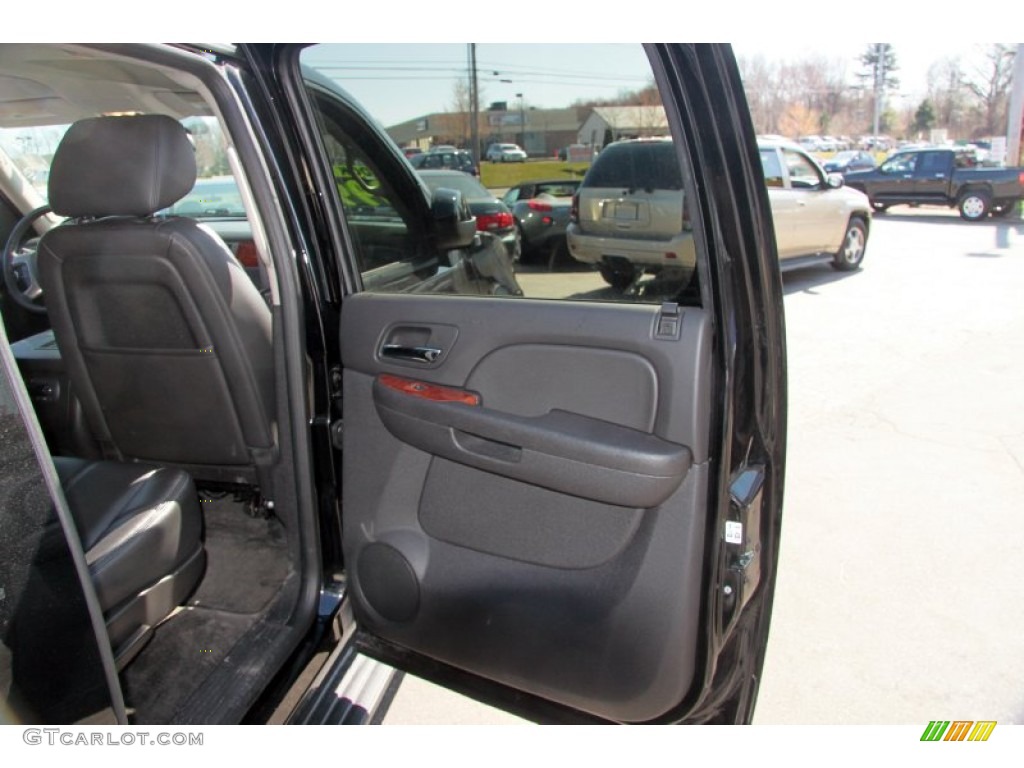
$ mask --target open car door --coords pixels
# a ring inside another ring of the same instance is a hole
[[[342,91],[313,76],[317,57],[308,51],[256,46],[246,49],[268,92],[289,104],[300,130],[292,137],[333,208],[331,233],[344,282],[340,310],[342,547],[361,651],[530,718],[549,721],[749,722],[766,645],[778,547],[785,438],[785,362],[781,291],[769,209],[755,139],[735,61],[728,45],[656,45],[645,48],[684,178],[682,224],[692,232],[697,262],[654,270],[624,291],[588,284],[559,298],[463,295],[458,280],[442,294],[374,282],[380,268],[437,279],[466,266],[466,249],[443,249],[427,224],[432,209],[397,147]],[[604,215],[638,217],[638,209],[621,202]],[[608,255],[623,257],[610,239]]]

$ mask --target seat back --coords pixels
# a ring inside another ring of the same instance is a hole
[[[50,179],[50,199],[56,213],[74,218],[45,234],[38,250],[39,273],[56,340],[91,427],[107,457],[174,464],[188,468],[198,479],[251,483],[275,455],[271,311],[229,249],[210,229],[188,218],[151,216],[187,194],[195,180],[195,160],[185,129],[170,117],[154,115],[89,119],[73,125],[55,154]],[[110,145],[129,147],[128,158],[110,156]]]

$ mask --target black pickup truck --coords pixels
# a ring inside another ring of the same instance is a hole
[[[982,220],[990,214],[1000,216],[1008,214],[1024,196],[1024,168],[978,168],[960,167],[960,160],[953,149],[924,149],[894,153],[876,169],[846,174],[846,185],[867,194],[875,211],[882,212],[894,204],[957,206],[962,218],[972,221]]]

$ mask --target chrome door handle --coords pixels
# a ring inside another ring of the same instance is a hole
[[[412,347],[395,344],[385,344],[381,349],[381,356],[394,359],[425,364],[436,362],[443,353],[442,349],[433,347],[417,346]]]

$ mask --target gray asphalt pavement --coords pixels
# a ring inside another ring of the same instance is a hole
[[[875,219],[862,271],[848,275],[817,267],[785,277],[790,386],[788,467],[779,580],[766,666],[755,717],[759,724],[924,724],[938,718],[1024,723],[1024,516],[1019,505],[1024,496],[1024,223],[966,223],[946,211],[899,208]],[[405,682],[385,723],[502,723],[516,720],[418,680]],[[597,279],[587,272],[559,275],[528,274],[521,280],[528,295],[566,293],[555,281]]]

